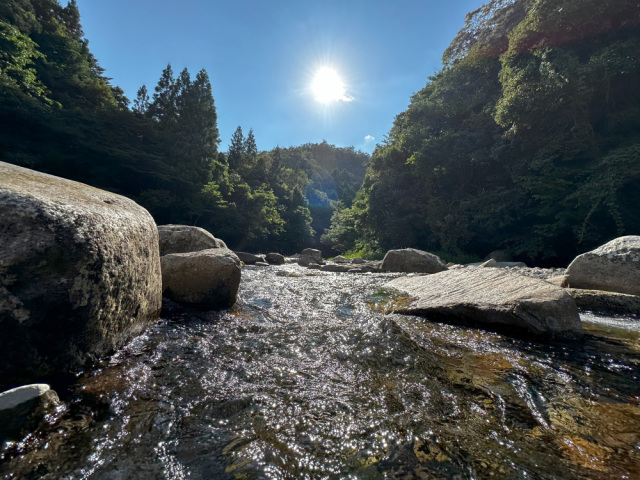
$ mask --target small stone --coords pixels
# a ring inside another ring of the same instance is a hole
[[[47,414],[51,413],[60,403],[58,395],[45,384],[33,384],[19,387],[0,393],[0,444],[9,439],[18,439],[36,428]]]

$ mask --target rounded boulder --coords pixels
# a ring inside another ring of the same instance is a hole
[[[234,304],[236,300],[241,276],[240,260],[231,250],[224,248],[219,248],[192,252],[171,254],[161,257],[163,286],[163,295],[176,303],[205,308],[227,308]]]
[[[164,255],[174,253],[181,253],[204,250],[214,248],[227,248],[225,242],[215,237],[208,231],[200,227],[181,225],[163,225],[158,227],[160,255]]]
[[[0,351],[0,387],[23,383],[80,368],[88,361],[114,350],[158,317],[161,306],[161,278],[157,229],[154,220],[146,210],[127,198],[79,183],[0,162],[0,326],[3,347]]]
[[[384,258],[381,266],[381,270],[387,272],[422,273],[432,274],[447,270],[446,266],[438,256],[427,252],[410,248],[404,249],[392,250],[388,251]]]

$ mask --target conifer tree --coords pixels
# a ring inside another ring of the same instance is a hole
[[[153,101],[149,107],[149,115],[163,126],[175,119],[176,108],[175,105],[175,81],[170,63],[163,71],[160,79],[153,95]]]
[[[253,131],[251,128],[244,142],[244,152],[247,157],[248,163],[253,163],[253,162],[257,156],[258,151]]]
[[[143,115],[147,113],[150,105],[150,99],[146,85],[142,85],[138,91],[137,90],[137,95],[134,101],[133,106],[133,111]]]
[[[231,139],[228,156],[229,168],[233,170],[237,170],[241,165],[242,161],[245,151],[245,144],[244,137],[241,126],[238,126],[233,135]]]

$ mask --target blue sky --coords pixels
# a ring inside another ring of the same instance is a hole
[[[407,107],[411,95],[423,87],[428,77],[440,69],[442,53],[464,23],[465,14],[484,4],[482,0],[390,0],[386,1],[368,0],[226,0],[113,0],[107,1],[77,0],[84,30],[90,49],[115,85],[121,86],[132,101],[142,83],[152,92],[164,68],[170,62],[175,73],[187,67],[193,76],[204,67],[211,79],[222,142],[219,149],[226,151],[232,134],[239,124],[245,132],[253,127],[259,150],[269,150],[277,145],[284,147],[325,140],[338,146],[351,146],[370,153],[388,132],[396,115]],[[334,68],[344,83],[349,100],[325,104],[315,101],[311,86],[315,73],[322,66]]]

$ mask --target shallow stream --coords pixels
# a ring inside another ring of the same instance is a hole
[[[173,316],[136,339],[106,363],[81,376],[65,405],[39,433],[4,447],[0,467],[1,478],[87,479],[314,479],[318,478],[391,479],[527,479],[640,478],[640,320],[608,318],[583,313],[586,334],[583,343],[535,343],[480,330],[427,322],[420,318],[385,313],[389,295],[381,287],[397,274],[329,274],[289,265],[269,268],[245,267],[237,306],[229,312]]]

